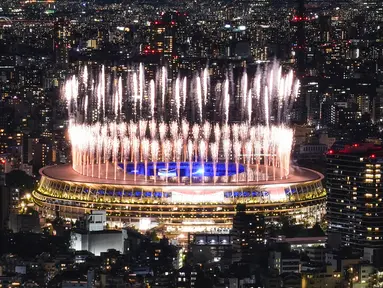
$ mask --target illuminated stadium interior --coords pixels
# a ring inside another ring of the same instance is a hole
[[[198,177],[213,177],[214,175],[218,177],[226,175],[226,168],[225,163],[221,163],[205,162],[203,166],[200,162],[192,162],[192,173],[190,173],[190,166],[189,162],[180,162],[179,167],[179,177],[189,177],[192,175]],[[154,176],[155,171],[156,173],[157,176],[170,177],[177,177],[178,175],[177,162],[171,162],[167,163],[163,162],[156,162],[156,172],[152,161],[147,164],[147,172],[146,172],[148,176]],[[145,163],[141,162],[136,165],[138,167],[134,167],[134,163],[130,163],[126,165],[125,170],[128,174],[134,175],[135,173],[138,175],[145,175]],[[228,171],[227,175],[232,176],[236,174],[236,163],[228,163]],[[243,165],[239,163],[239,173],[243,173],[245,169]],[[121,163],[117,165],[122,169],[124,169],[124,165]],[[215,174],[213,173],[214,168],[216,169]]]

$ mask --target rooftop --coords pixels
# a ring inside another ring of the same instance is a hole
[[[103,185],[107,184],[112,185],[122,185],[157,186],[180,186],[187,187],[191,185],[183,183],[167,183],[164,181],[158,181],[155,183],[150,180],[145,181],[144,176],[138,177],[135,183],[132,175],[127,175],[126,180],[123,180],[121,176],[116,180],[109,176],[108,179],[103,179],[79,174],[74,170],[70,164],[65,164],[63,165],[58,165],[45,167],[39,170],[41,175],[53,180],[58,180],[84,184],[98,184]],[[302,184],[304,183],[322,179],[323,175],[316,171],[300,167],[294,166],[290,168],[290,174],[288,179],[281,179],[255,182],[253,181],[248,182],[244,181],[237,182],[209,184],[219,187],[222,186],[228,187],[233,186],[240,186],[259,185],[266,186],[280,184]],[[209,183],[193,183],[192,186],[205,186]],[[112,166],[108,171],[113,171]],[[122,174],[122,171],[118,172]]]
[[[381,145],[377,145],[373,143],[363,142],[365,143],[344,143],[336,142],[327,153],[329,155],[335,154],[340,154],[359,155],[368,156],[372,158],[374,158],[378,156],[383,156],[383,149]]]

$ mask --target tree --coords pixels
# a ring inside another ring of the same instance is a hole
[[[35,187],[36,182],[35,182],[34,178],[25,173],[24,171],[20,170],[14,170],[6,174],[6,185],[12,188],[18,188],[24,190],[33,190]]]
[[[203,246],[205,247],[201,247],[200,251],[196,251],[193,253],[195,264],[199,263],[203,265],[207,264],[208,263],[213,260],[213,256],[211,252],[211,250],[209,246]]]
[[[147,231],[145,235],[153,242],[158,242],[159,240],[159,238],[156,231],[153,229],[148,231]]]

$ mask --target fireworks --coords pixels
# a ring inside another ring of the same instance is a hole
[[[281,67],[275,63],[264,69],[259,69],[253,78],[245,71],[239,79],[239,88],[235,90],[236,85],[228,78],[219,83],[212,83],[207,68],[189,80],[185,77],[179,77],[172,81],[167,75],[166,68],[162,67],[158,72],[157,79],[145,80],[145,67],[141,64],[128,75],[120,75],[114,78],[106,73],[104,66],[99,73],[89,73],[87,66],[82,70],[82,77],[71,76],[64,85],[64,93],[69,115],[69,135],[72,146],[72,164],[75,171],[92,177],[127,180],[127,176],[125,172],[129,163],[134,163],[134,181],[156,181],[164,175],[166,183],[171,177],[182,182],[180,163],[185,162],[189,163],[189,175],[190,183],[200,180],[213,182],[252,181],[285,179],[289,174],[290,156],[293,139],[293,131],[287,125],[290,110],[299,88],[299,83],[294,80],[292,71],[283,76]],[[207,116],[208,107],[213,101],[218,105],[213,118],[220,121],[211,122]],[[216,174],[219,161],[225,162],[226,172],[219,179]],[[236,163],[236,176],[231,178],[227,172],[230,160]],[[145,170],[143,179],[137,177],[137,164],[145,162]],[[156,165],[161,158],[166,164],[165,173],[157,173]],[[176,173],[169,173],[168,168],[171,162],[176,162]],[[210,164],[214,172],[212,176],[206,177],[205,168],[210,169]],[[154,172],[148,172],[148,162],[153,162]],[[240,174],[240,163],[246,163],[246,170]],[[196,162],[200,163],[200,170],[193,171]],[[112,174],[109,176],[108,167],[112,163]],[[98,75],[94,80],[91,75]]]

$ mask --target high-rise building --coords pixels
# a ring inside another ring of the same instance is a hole
[[[148,51],[144,50],[145,54],[150,52],[159,53],[166,60],[170,60],[175,54],[175,35],[177,22],[174,20],[169,21],[163,20],[159,21],[154,21],[151,27],[150,46],[146,48],[149,49]],[[151,51],[150,49],[155,49]]]
[[[5,186],[6,182],[5,174],[7,173],[7,159],[6,155],[3,156],[2,157],[0,153],[0,186]]]
[[[306,101],[307,117],[307,122],[311,125],[317,125],[319,124],[320,116],[320,100],[321,100],[319,96],[319,85],[318,81],[316,81],[314,77],[313,79],[309,78],[306,78],[303,85],[302,84],[302,89],[304,92]]]
[[[265,221],[263,215],[253,214],[247,214],[245,205],[238,205],[236,214],[233,218],[233,233],[234,239],[233,244],[233,248],[237,250],[241,255],[243,259],[245,259],[255,255],[256,251],[259,246],[264,244],[265,236]]]
[[[49,165],[53,163],[55,159],[55,155],[52,143],[52,141],[45,139],[40,139],[38,143],[35,143],[34,148],[33,163],[33,167],[35,171],[45,166]]]
[[[320,121],[321,125],[329,127],[345,127],[356,122],[357,116],[357,104],[353,103],[343,102],[333,102],[329,100],[325,100],[321,105],[321,114]]]
[[[4,230],[8,227],[8,223],[10,211],[11,196],[11,192],[9,187],[6,186],[6,182],[7,162],[8,164],[7,158],[0,155],[0,230]]]
[[[327,167],[326,171],[327,181],[327,208],[328,230],[329,237],[337,235],[341,241],[340,245],[353,247],[356,249],[383,247],[383,193],[381,181],[382,173],[381,166],[383,162],[383,148],[372,143],[357,143],[350,145],[333,145],[332,149],[327,152]]]
[[[295,14],[292,20],[291,24],[296,26],[295,45],[294,47],[296,59],[296,67],[298,76],[304,75],[305,71],[306,43],[305,33],[306,11],[305,4],[305,0],[296,0],[296,9]]]
[[[3,230],[8,228],[8,224],[10,212],[10,207],[11,195],[10,188],[4,185],[1,185],[0,188],[0,230]]]
[[[69,59],[70,37],[71,34],[69,28],[68,22],[64,20],[59,20],[61,21],[56,22],[54,28],[54,47],[56,64],[60,66],[61,67],[65,67],[68,63]]]

